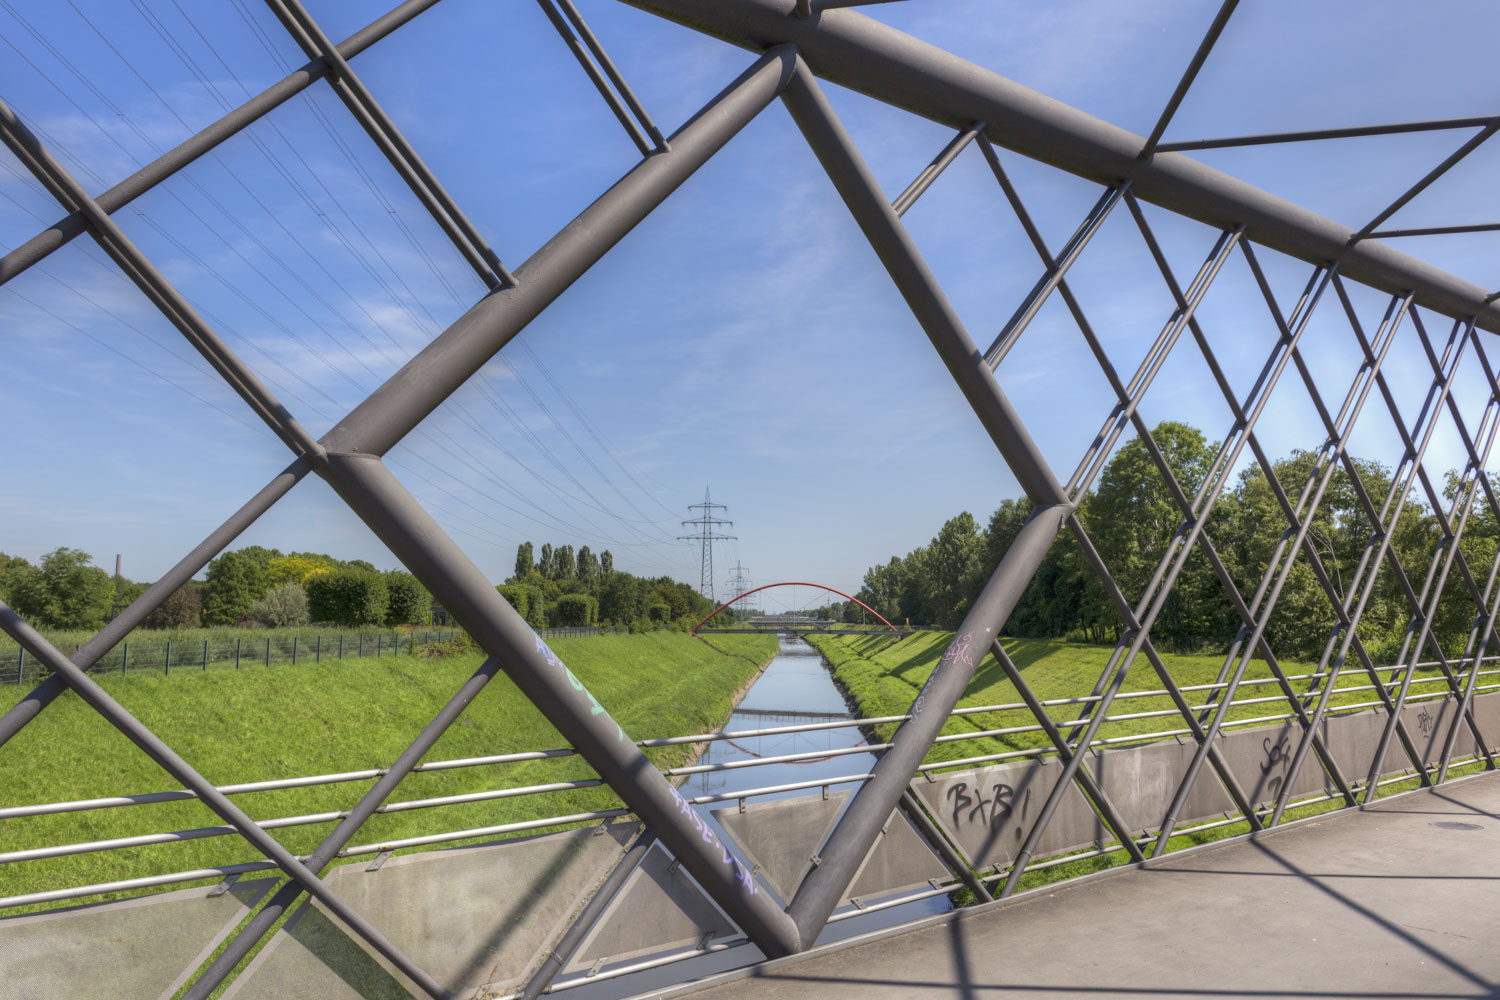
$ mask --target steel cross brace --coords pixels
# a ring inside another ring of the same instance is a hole
[[[1244,421],[1244,412],[1195,317],[1189,322],[1193,335],[1215,381],[1236,420]],[[1204,552],[1245,626],[1253,628],[1256,620],[1254,609],[1247,605],[1206,533],[1202,536]],[[1248,437],[1249,445],[1282,511],[1294,531],[1300,524],[1299,516],[1276,476],[1274,466],[1252,432]],[[1307,729],[1311,722],[1300,699],[1292,687],[1268,643],[1261,641],[1260,651],[1301,726]],[[1180,304],[1185,299],[1138,204],[1131,200],[1131,211],[1168,287]],[[1324,567],[1315,547],[1305,540],[1304,549],[1310,567],[1338,614],[1343,615],[1341,597]],[[1241,247],[1256,277],[1283,338],[1292,334],[1271,294],[1250,244],[1242,242]],[[1335,430],[1298,350],[1294,348],[1291,356],[1331,434]],[[1343,795],[1348,793],[1347,785],[1319,736],[1314,734],[1313,746]],[[1355,649],[1373,680],[1379,681],[1373,664],[1356,634]],[[1158,467],[1171,484],[1175,481],[1163,458],[1157,461]],[[1416,759],[1415,750],[1402,727],[1400,734],[1409,753]],[[1217,681],[1222,684],[1228,672],[1227,662]],[[1351,385],[1348,400],[1354,397],[1357,383]],[[1191,512],[1185,501],[1178,500],[1186,514]],[[1346,467],[1353,467],[1345,454]],[[1174,496],[1181,492],[1174,487]]]
[[[1396,579],[1412,608],[1413,617],[1407,631],[1414,629],[1425,616],[1424,601],[1413,589],[1399,561],[1392,559],[1390,564]],[[1377,375],[1377,384],[1405,448],[1410,452],[1415,446],[1384,376]],[[1454,535],[1442,508],[1442,503],[1424,467],[1419,467],[1418,474],[1433,515],[1437,520],[1446,540]],[[1480,608],[1486,606],[1460,549],[1455,556],[1466,587]],[[1339,290],[1355,336],[1367,358],[1370,354],[1370,348],[1347,296],[1339,285]],[[1449,408],[1466,446],[1470,463],[1482,465],[1456,406],[1450,398]],[[1439,667],[1454,694],[1459,694],[1459,687],[1435,638],[1428,634]],[[1480,358],[1493,394],[1500,394],[1500,385],[1496,384],[1479,340],[1476,335],[1472,340],[1476,355]],[[1416,770],[1426,784],[1427,778],[1424,764],[1406,736],[1397,716],[1396,728],[1408,746]],[[1374,510],[1356,470],[1351,472],[1351,480],[1368,514]],[[1434,371],[1438,372],[1436,356],[1432,353],[1424,329],[1417,323],[1418,335]],[[1493,767],[1493,760],[1470,713],[1466,719],[1489,763]],[[1428,581],[1438,569],[1438,562],[1444,551],[1441,545],[1431,559],[1428,572]],[[1388,748],[1390,733],[1386,732],[1375,761],[1382,765]],[[1395,715],[1394,706],[1387,696],[1384,683],[1372,674],[1383,699]],[[1488,488],[1488,475],[1480,475],[1493,511],[1499,511]],[[1373,783],[1366,792],[1367,802],[1373,799]],[[1406,647],[1404,646],[1398,660],[1405,660]]]
[[[309,62],[96,197],[97,203],[106,212],[115,212],[330,73],[332,68],[321,58]],[[0,258],[0,285],[8,281],[88,230],[88,219],[82,210],[74,209],[66,216]],[[338,44],[337,50],[344,59],[353,58],[433,6],[439,0],[407,0]]]

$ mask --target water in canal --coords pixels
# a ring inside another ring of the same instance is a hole
[[[698,764],[738,763],[797,754],[827,754],[800,761],[738,767],[693,774],[679,787],[685,796],[722,795],[781,785],[831,781],[845,776],[869,774],[876,758],[871,752],[846,752],[867,743],[858,726],[807,732],[749,736],[712,742]],[[783,635],[779,653],[756,680],[723,727],[725,732],[743,732],[854,719],[819,652],[802,640]],[[750,945],[566,992],[579,1000],[613,1000],[746,964],[759,953]],[[830,925],[818,939],[823,943],[951,909],[947,896],[936,896]],[[697,806],[699,813],[727,843],[732,841],[712,819],[711,810],[734,805],[732,796],[728,802]],[[821,793],[820,786],[754,796],[750,802]],[[856,790],[858,783],[832,784],[829,791]]]

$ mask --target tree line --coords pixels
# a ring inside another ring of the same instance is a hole
[[[1004,500],[983,526],[967,511],[948,520],[928,544],[867,570],[857,597],[893,621],[956,628],[1033,510],[1029,500]],[[1139,601],[1184,516],[1140,439],[1131,439],[1112,456],[1077,512],[1078,520],[1128,601]],[[1064,527],[1009,619],[1004,633],[1014,636],[1114,644],[1122,634],[1125,622],[1073,532]],[[1252,605],[1264,571],[1281,545],[1288,523],[1276,491],[1257,462],[1246,468],[1222,493],[1203,527],[1237,590]],[[1359,636],[1378,663],[1396,657],[1413,614],[1405,586],[1420,594],[1432,557],[1446,536],[1419,483],[1414,485],[1391,533],[1390,546],[1409,575],[1405,583],[1384,559],[1359,627]],[[1234,640],[1244,621],[1204,552],[1195,546],[1151,630],[1157,646],[1176,652],[1222,651]],[[1333,475],[1307,533],[1340,599],[1351,609],[1360,596],[1350,592],[1375,529],[1347,473],[1340,467]],[[1317,659],[1337,624],[1332,602],[1300,551],[1265,631],[1273,651],[1288,658]],[[1219,445],[1188,424],[1164,421],[1152,434],[1187,497],[1194,497],[1208,475]],[[1433,634],[1448,657],[1463,655],[1477,611],[1463,573],[1454,568],[1433,619]],[[1500,535],[1495,516],[1482,493],[1475,501],[1460,545],[1476,586],[1483,591]],[[1293,507],[1316,464],[1314,452],[1297,451],[1271,464]],[[1392,494],[1392,471],[1377,462],[1356,458],[1352,464],[1378,512]],[[1449,503],[1459,490],[1456,473],[1434,486]],[[845,621],[860,621],[861,609],[853,601],[836,609]]]
[[[432,598],[411,573],[399,570],[381,572],[365,560],[341,560],[323,553],[290,552],[254,545],[223,553],[208,564],[204,581],[190,580],[144,620],[145,628],[180,629],[252,623],[275,627],[325,623],[352,626],[424,625],[431,622]],[[542,544],[538,553],[529,541],[518,546],[515,573],[496,589],[535,627],[600,625],[642,631],[676,623],[688,628],[715,609],[712,604],[688,585],[668,577],[644,578],[616,569],[609,550],[596,554],[587,546]],[[49,552],[36,564],[0,552],[0,598],[37,627],[53,629],[97,629],[146,590],[149,584],[112,577],[83,550],[64,547]]]
[[[689,628],[714,610],[714,605],[689,585],[666,576],[647,578],[616,569],[610,550],[594,553],[589,546],[542,544],[539,549],[529,540],[518,545],[513,574],[497,589],[532,626],[578,626],[595,625],[641,631],[672,625]]]
[[[381,572],[365,560],[340,560],[322,553],[290,552],[256,545],[223,553],[208,564],[205,581],[191,580],[172,594],[143,621],[147,629],[180,629],[252,623],[276,627],[324,623],[353,626],[423,625],[431,622],[431,597],[412,574],[400,571]],[[35,566],[25,559],[0,553],[0,597],[35,626],[54,629],[97,629],[146,590],[149,584],[111,576],[80,549],[61,547],[45,554]]]

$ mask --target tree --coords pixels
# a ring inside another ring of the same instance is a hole
[[[288,583],[301,584],[312,574],[333,569],[336,563],[331,557],[310,553],[292,553],[284,557],[280,556],[270,558],[266,564],[266,581],[268,589]]]
[[[518,546],[515,564],[514,578],[520,580],[535,568],[533,561],[533,544],[528,540]]]
[[[576,570],[576,578],[592,589],[597,586],[601,573],[600,560],[591,550],[589,546],[585,545],[580,548],[577,555]]]
[[[143,620],[144,627],[152,629],[195,629],[201,626],[202,598],[197,586],[189,584],[177,589]]]
[[[13,608],[35,626],[62,629],[98,629],[108,620],[114,591],[114,582],[107,571],[92,565],[92,556],[79,549],[60,547],[43,556],[39,567],[12,565],[8,575]]]
[[[926,567],[929,577],[927,584],[932,612],[931,622],[945,628],[957,628],[968,609],[973,582],[980,572],[983,543],[973,516],[966,511],[946,522],[929,546]]]
[[[387,593],[387,606],[384,623],[389,627],[405,625],[424,625],[430,621],[432,597],[413,574],[399,570],[394,570],[385,574]]]
[[[10,588],[10,580],[25,570],[35,569],[25,558],[13,556],[0,552],[0,600],[13,604]]]
[[[309,624],[310,618],[308,594],[300,584],[288,582],[271,588],[258,600],[252,603],[249,609],[250,616],[262,624],[273,627],[299,626]]]
[[[209,564],[207,579],[202,591],[203,621],[209,625],[233,625],[249,613],[250,605],[264,595],[268,587],[265,567],[254,553],[247,554],[243,549],[224,553]]]
[[[309,577],[306,588],[311,620],[354,626],[384,624],[388,595],[384,574],[355,569],[341,569]]]
[[[597,622],[599,603],[594,597],[580,593],[573,593],[560,596],[556,605],[557,625],[573,627],[588,626]]]
[[[550,543],[543,543],[540,549],[540,557],[536,567],[537,572],[545,579],[553,579],[553,549]]]
[[[613,572],[613,556],[609,550],[604,550],[600,555],[600,572],[602,578],[607,579]]]
[[[551,578],[558,581],[565,581],[573,579],[575,571],[574,551],[571,545],[564,545],[554,548]]]

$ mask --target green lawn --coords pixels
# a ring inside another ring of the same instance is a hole
[[[954,635],[932,631],[913,634],[896,642],[881,636],[811,636],[864,717],[904,715]],[[1005,639],[1002,644],[1041,701],[1088,696],[1108,665],[1111,647],[1041,640]],[[1103,723],[1097,738],[1107,739],[1186,729],[1167,695],[1116,698],[1108,713],[1113,716],[1167,711],[1171,714]],[[1046,735],[1038,731],[936,744],[926,758],[932,762],[1048,745]],[[1021,698],[992,655],[985,656],[958,707],[1019,703]],[[1163,655],[1163,663],[1180,688],[1214,683],[1224,661],[1220,655]],[[1228,721],[1284,714],[1288,710],[1278,684],[1243,685],[1235,699],[1273,699],[1259,704],[1235,704],[1229,711]],[[1031,714],[1024,709],[954,717],[943,727],[946,735],[1034,724]],[[1339,678],[1330,704],[1336,706],[1375,701],[1376,692],[1344,690],[1370,684],[1368,677],[1350,658]],[[1121,689],[1122,694],[1162,689],[1161,680],[1143,653],[1134,662]],[[1049,706],[1048,715],[1059,724],[1084,718],[1088,705]],[[1245,673],[1245,683],[1272,677],[1265,662],[1253,659]],[[1316,664],[1281,661],[1282,670],[1289,675],[1311,674]],[[1190,706],[1206,705],[1209,692],[1185,692]],[[876,727],[882,739],[894,732],[894,723]],[[1294,691],[1306,691],[1309,681],[1292,681]],[[1413,687],[1413,693],[1437,688]]]
[[[388,766],[480,663],[477,654],[436,660],[405,656],[253,669],[100,677],[104,688],[212,781],[223,784]],[[712,731],[729,715],[734,695],[777,650],[774,638],[753,636],[715,636],[713,646],[682,634],[660,633],[552,639],[550,645],[634,739]],[[10,806],[174,789],[173,780],[70,692],[0,750],[0,804]],[[254,860],[256,853],[234,835],[0,865],[0,896]],[[217,825],[218,818],[194,800],[0,821],[0,851]],[[503,675],[494,679],[425,758],[430,761],[562,747],[564,741]],[[607,789],[598,787],[375,816],[355,838],[366,843],[613,807],[618,801]],[[413,774],[392,799],[407,800],[594,776],[577,757]],[[235,801],[257,820],[346,809],[370,786],[363,782],[237,795]],[[331,827],[330,822],[276,830],[274,835],[295,854],[309,853]],[[683,762],[692,748],[673,747],[651,753],[662,766]],[[9,707],[24,689],[10,687],[1,705]]]

